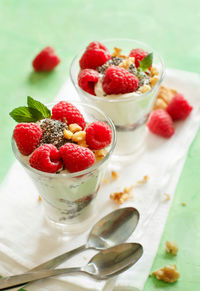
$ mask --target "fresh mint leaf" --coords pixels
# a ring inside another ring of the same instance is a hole
[[[22,288],[18,290],[16,291],[28,291],[26,289]]]
[[[145,57],[141,60],[143,61],[138,62],[140,63],[138,69],[143,71],[144,72],[149,69],[149,68],[152,64],[153,60],[153,53],[151,53],[149,54]]]
[[[27,103],[29,108],[33,108],[40,112],[42,113],[40,114],[42,114],[44,118],[50,118],[51,116],[51,112],[45,105],[29,96],[27,96]]]
[[[8,114],[17,122],[35,122],[44,118],[42,113],[37,110],[33,108],[25,107],[27,106],[24,106],[16,108]]]

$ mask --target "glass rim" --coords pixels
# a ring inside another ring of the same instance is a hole
[[[110,117],[106,115],[103,111],[96,107],[92,105],[81,102],[69,100],[63,100],[61,101],[66,101],[70,103],[79,105],[87,107],[96,111],[100,113],[106,120],[111,128],[113,136],[112,137],[112,141],[110,145],[110,149],[106,156],[103,159],[92,166],[84,170],[72,173],[65,173],[61,174],[51,173],[44,172],[33,168],[22,159],[20,155],[21,155],[17,148],[17,146],[13,137],[12,135],[11,143],[12,149],[18,161],[28,170],[38,175],[42,175],[46,177],[53,178],[72,178],[91,173],[101,166],[109,159],[113,152],[116,144],[116,130],[113,122],[110,118]],[[55,103],[49,103],[46,105],[53,105],[57,103]]]
[[[73,76],[72,71],[73,66],[76,62],[80,55],[85,49],[82,49],[72,60],[70,67],[69,75],[72,82],[76,89],[78,90],[87,97],[94,100],[95,101],[102,101],[110,103],[127,102],[128,102],[134,98],[134,102],[135,101],[139,99],[143,99],[159,87],[164,78],[165,72],[165,64],[163,59],[158,52],[153,49],[152,47],[145,43],[134,39],[122,38],[118,39],[107,39],[101,40],[99,41],[103,43],[115,41],[125,41],[134,42],[140,45],[145,46],[154,53],[156,54],[160,62],[161,66],[161,72],[159,80],[155,85],[154,87],[153,87],[148,91],[139,95],[134,92],[127,94],[131,94],[131,96],[115,98],[105,98],[93,95],[88,93],[78,86],[76,78]]]

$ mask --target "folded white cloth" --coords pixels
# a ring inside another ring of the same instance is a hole
[[[200,120],[200,98],[200,75],[176,70],[167,70],[165,83],[185,95],[194,108],[189,118],[183,122],[176,123],[176,133],[169,141],[148,133],[144,150],[133,162],[118,168],[119,179],[115,182],[103,186],[98,194],[98,209],[95,221],[116,208],[115,203],[110,200],[109,194],[134,184],[145,175],[149,175],[149,181],[140,187],[134,189],[134,198],[127,201],[122,207],[129,206],[137,207],[141,215],[139,223],[135,231],[128,241],[133,242],[140,242],[144,248],[144,254],[138,262],[128,270],[117,277],[104,281],[97,281],[84,275],[69,275],[41,281],[28,286],[26,290],[71,291],[90,291],[94,290],[109,291],[125,291],[142,290],[156,253],[176,187],[189,147],[198,129]],[[45,221],[43,214],[42,203],[38,201],[38,193],[24,170],[19,163],[15,162],[4,181],[0,190],[0,203],[1,207],[0,216],[0,274],[4,276],[23,272],[59,254],[85,243],[89,230],[80,235],[63,235],[60,231],[56,230]],[[84,265],[96,251],[88,250],[72,258],[61,266],[66,267]],[[61,90],[57,99],[78,99],[77,93],[68,80]],[[164,193],[170,194],[171,199],[167,201]]]

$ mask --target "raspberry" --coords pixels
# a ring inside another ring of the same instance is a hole
[[[136,58],[135,59],[135,63],[136,69],[139,65],[139,61],[143,61],[141,60],[149,54],[149,53],[143,50],[144,49],[137,48],[135,49],[134,49],[130,52],[129,56],[132,57]]]
[[[108,51],[105,46],[104,46],[98,42],[93,42],[89,44],[82,56],[79,62],[81,69],[96,69],[97,67],[102,65],[108,61],[111,57]]]
[[[171,116],[174,121],[179,120],[185,120],[189,115],[193,108],[184,97],[184,96],[180,94],[176,94],[172,99],[166,109],[166,110],[170,116]]]
[[[139,83],[138,78],[129,72],[125,69],[121,67],[114,66],[110,66],[106,71],[106,73],[103,79],[102,85],[104,90],[106,94],[110,95],[111,94],[120,94],[129,93],[137,90]]]
[[[174,129],[173,122],[170,116],[166,111],[162,109],[157,109],[159,110],[156,110],[151,114],[147,123],[147,126],[151,132],[157,135],[167,138],[171,137],[174,133],[175,132]]]
[[[98,80],[99,75],[97,71],[90,69],[83,69],[79,74],[78,79],[78,83],[81,88],[85,91],[93,95],[95,95],[94,87]]]
[[[37,124],[33,123],[20,123],[16,125],[13,133],[13,137],[21,154],[25,155],[26,156],[30,155],[38,145],[42,136],[42,131],[40,127]]]
[[[76,123],[84,129],[85,127],[85,121],[82,114],[80,112],[75,106],[70,103],[69,103],[66,101],[61,101],[52,108],[52,114],[51,119],[59,120],[63,122],[65,122],[66,121],[68,125],[74,123]]]
[[[49,46],[49,47],[44,48],[34,59],[32,63],[34,70],[39,72],[42,71],[50,71],[54,69],[60,62],[60,61],[59,57],[55,54],[55,52],[53,48]]]
[[[93,152],[89,149],[75,144],[69,143],[67,143],[61,147],[59,152],[63,160],[63,163],[66,169],[71,172],[77,172],[86,169],[94,164],[95,160],[95,156]]]
[[[112,132],[109,126],[104,122],[98,121],[99,122],[94,122],[90,124],[89,125],[86,129],[86,142],[90,149],[93,150],[97,150],[105,148],[107,146],[111,143],[112,137]]]
[[[36,149],[31,156],[29,160],[30,166],[38,170],[45,172],[51,173],[55,173],[59,171],[62,167],[62,164],[59,152],[55,146],[51,144],[44,144]]]
[[[93,41],[95,42],[91,42],[87,47],[86,50],[89,49],[101,49],[105,51],[107,51],[107,49],[104,45],[97,41]]]

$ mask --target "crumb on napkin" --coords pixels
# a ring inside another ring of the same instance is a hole
[[[166,193],[164,193],[165,197],[165,200],[168,201],[171,199],[171,198],[170,194]]]
[[[115,192],[110,194],[110,199],[114,200],[115,202],[119,204],[123,204],[126,200],[132,197],[133,197],[133,193],[132,192],[133,186],[131,185],[130,187],[126,187],[122,190],[124,191],[119,192]]]

